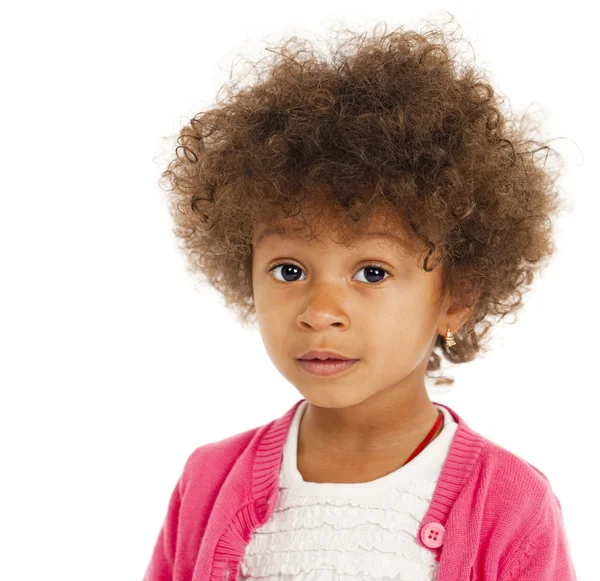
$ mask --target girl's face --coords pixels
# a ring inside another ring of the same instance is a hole
[[[424,377],[429,357],[438,334],[445,336],[450,320],[446,317],[444,300],[437,302],[441,279],[441,265],[428,273],[419,268],[423,256],[406,251],[399,240],[384,237],[386,232],[393,236],[398,227],[386,228],[374,221],[351,249],[335,242],[328,233],[310,241],[302,240],[291,234],[291,222],[287,219],[279,222],[286,234],[269,234],[261,225],[254,230],[252,278],[257,319],[266,350],[275,367],[296,387],[305,399],[320,407],[345,407],[357,404],[387,389],[424,389]],[[303,369],[298,360],[308,350],[333,350],[357,361],[348,371],[328,377],[312,375]],[[428,264],[435,264],[433,255]]]

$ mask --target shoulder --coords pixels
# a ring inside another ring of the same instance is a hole
[[[533,535],[535,531],[542,531],[556,526],[561,507],[548,478],[541,470],[513,452],[485,438],[484,445],[477,467],[473,472],[466,487],[469,491],[469,495],[475,497],[477,506],[481,508],[481,528],[495,535],[500,544],[505,544],[505,550],[509,551]]]
[[[540,469],[508,449],[485,437],[464,424],[457,433],[450,452],[448,465],[444,467],[441,479],[445,499],[448,495],[447,490],[459,488],[451,511],[456,516],[469,519],[474,527],[480,527],[484,536],[486,529],[496,535],[501,531],[519,534],[520,530],[538,514],[540,506],[553,501],[554,494],[548,478]],[[474,457],[473,465],[469,460]]]
[[[555,579],[575,579],[564,526],[561,504],[555,493],[547,476],[538,468],[512,452],[489,440],[486,440],[477,468],[469,480],[471,493],[477,500],[470,499],[471,506],[477,505],[481,510],[472,525],[480,529],[481,539],[494,538],[499,576],[501,580],[531,578],[548,580]]]
[[[484,438],[484,444],[479,464],[479,473],[485,477],[487,483],[493,485],[493,489],[501,489],[510,494],[513,502],[519,499],[525,500],[529,499],[533,503],[536,498],[544,497],[552,490],[550,482],[545,473],[535,466],[513,452],[488,439]]]
[[[489,509],[497,507],[499,511],[522,503],[533,506],[541,499],[545,498],[552,489],[548,478],[543,471],[512,451],[502,446],[473,429],[454,412],[458,419],[459,426],[454,436],[450,449],[446,468],[442,473],[443,485],[461,489],[458,495],[464,498],[478,497],[477,506]]]
[[[269,424],[265,424],[230,436],[223,439],[202,445],[193,450],[185,463],[182,476],[182,484],[197,481],[201,478],[205,486],[211,481],[221,482],[231,470],[236,462],[244,452],[250,448],[260,434]]]

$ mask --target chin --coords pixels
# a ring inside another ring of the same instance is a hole
[[[357,392],[350,388],[339,385],[329,384],[330,385],[323,384],[319,385],[317,384],[307,388],[304,384],[301,390],[297,388],[301,396],[311,404],[317,407],[331,409],[342,409],[358,405],[373,395]]]

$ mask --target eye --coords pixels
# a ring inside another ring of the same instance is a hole
[[[276,280],[283,283],[288,282],[295,282],[299,273],[304,271],[301,268],[292,263],[286,262],[280,262],[268,267],[267,271],[270,272],[275,271],[280,267],[282,267],[281,272],[284,279],[282,280],[276,277]],[[373,285],[380,283],[391,275],[381,264],[370,264],[360,268],[358,272],[365,271],[367,279],[361,282],[373,283]],[[383,274],[389,275],[381,280],[367,280],[374,278],[384,275]]]

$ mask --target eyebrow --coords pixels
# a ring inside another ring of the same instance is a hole
[[[288,238],[294,236],[287,231],[283,231],[280,229],[266,228],[258,237],[255,246],[258,246],[260,242],[269,237]],[[361,238],[366,240],[376,238],[391,240],[403,245],[404,241],[396,235],[386,232],[371,232],[361,236]]]

